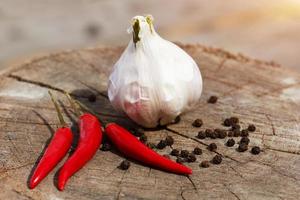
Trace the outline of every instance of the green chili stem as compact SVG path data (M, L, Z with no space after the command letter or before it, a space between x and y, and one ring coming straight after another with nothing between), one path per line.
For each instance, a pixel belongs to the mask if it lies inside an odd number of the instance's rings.
M58 117L60 122L63 127L66 126L67 126L67 124L64 120L61 110L60 110L56 100L55 99L53 95L49 90L48 92L55 107Z

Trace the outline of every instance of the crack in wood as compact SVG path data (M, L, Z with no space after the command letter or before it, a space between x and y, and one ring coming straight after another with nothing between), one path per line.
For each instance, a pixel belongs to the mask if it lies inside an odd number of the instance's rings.
M231 190L230 189L226 184L223 184L224 186L228 191L229 192L233 195L236 199L241 200L239 196L234 192Z
M32 198L32 197L25 194L21 192L16 190L17 189L12 189L12 191L21 196L26 198L27 199L34 200L34 198Z
M0 117L0 121L2 122L9 123L14 123L25 124L40 125L49 125L58 126L61 124L52 123L48 123L48 124L40 122L30 121L18 120L11 118L6 118Z
M41 82L37 81L35 81L23 78L23 77L11 74L9 74L8 77L16 80L20 82L23 82L39 86L43 88L45 88L57 91L62 93L66 93L65 92L64 90L54 86Z
M11 168L4 169L4 170L0 172L0 174L3 174L8 172L11 171L23 168L31 165L35 163L36 162L29 162L31 163L26 163L26 164Z
M265 149L279 152L292 154L299 155L300 155L300 152L294 151L290 151L278 149L273 148L268 146L269 147L265 147Z
M241 173L238 172L235 168L230 165L226 163L226 165L230 167L238 176L244 180L246 180Z
M217 70L215 71L218 72L223 68L223 67L227 59L228 58L223 58L218 66Z
M273 122L271 120L269 115L267 114L265 114L265 115L271 126L273 135L276 136L276 132Z

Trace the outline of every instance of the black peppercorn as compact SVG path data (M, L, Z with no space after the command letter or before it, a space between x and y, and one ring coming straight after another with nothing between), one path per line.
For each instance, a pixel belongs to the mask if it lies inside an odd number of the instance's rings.
M226 143L226 146L231 147L235 145L235 143L234 139L230 138L232 139L228 139Z
M107 143L103 143L101 147L102 152L103 151L107 151L111 150L112 146L111 148L111 144Z
M243 129L241 132L241 136L244 137L248 137L249 135L249 133L247 129Z
M220 139L224 139L227 135L226 131L225 130L221 130L218 135L218 136Z
M187 158L187 161L190 162L195 162L197 159L195 155L196 154L190 153Z
M173 156L179 156L180 152L178 149L172 149L171 153L169 153Z
M242 137L240 141L240 143L244 143L248 145L250 141L251 140L247 137Z
M127 160L123 160L125 161L122 161L119 167L119 169L126 170L130 167L130 162Z
M236 149L240 152L244 152L247 151L248 147L249 146L245 143L240 143L238 149Z
M96 96L95 94L91 94L88 96L88 100L91 102L95 102L97 97Z
M215 164L220 164L222 161L222 156L220 155L215 155L212 160L212 163Z
M213 132L211 129L206 129L205 131L206 137L211 137L211 136Z
M217 150L217 145L214 143L212 143L208 145L208 150L213 151Z
M202 161L200 164L200 166L204 168L208 168L209 166L209 161L205 160L206 161Z
M228 131L227 133L228 137L233 137L234 134L233 131Z
M156 147L158 148L156 149L163 149L167 146L165 140L160 140L160 142L158 143Z
M219 137L219 133L222 131L219 129L214 129L213 133L215 138L212 139L214 139Z
M165 142L167 146L172 146L174 144L174 140L172 136L168 136L165 138Z
M256 128L255 125L251 124L248 126L248 131L253 132L257 129Z
M234 138L235 137L239 137L240 135L240 130L234 130L233 133Z
M239 118L235 117L231 117L230 119L231 125L239 123Z
M205 139L206 135L207 134L203 131L199 131L197 137L200 139Z
M231 126L231 120L227 118L226 118L223 123L223 125L227 127Z
M231 129L232 131L237 130L239 130L239 132L241 128L239 124L233 124Z
M200 155L202 154L202 149L198 148L200 147L195 147L193 151L195 153L193 154Z
M203 125L203 121L201 119L197 119L191 124L195 127L201 127Z
M255 155L259 154L261 150L260 151L260 147L256 146L255 146L251 149L251 153Z
M212 139L216 139L218 137L218 133L214 132L213 131L210 135L211 140Z
M217 102L218 98L217 96L210 96L210 97L207 102L213 104L215 104Z
M183 158L187 158L189 154L189 151L185 150L181 150L180 156Z

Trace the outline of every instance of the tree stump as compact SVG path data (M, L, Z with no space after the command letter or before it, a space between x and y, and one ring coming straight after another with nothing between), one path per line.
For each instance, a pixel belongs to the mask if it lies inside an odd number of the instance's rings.
M180 122L157 130L145 130L148 140L155 143L169 135L175 138L174 148L191 150L197 146L203 150L203 154L197 157L197 162L185 164L193 169L193 173L189 178L168 173L133 162L127 172L116 168L124 158L116 152L104 151L99 150L91 161L70 179L64 192L56 190L55 175L63 161L33 190L28 190L27 181L33 168L59 123L56 112L46 91L51 90L60 101L65 117L69 123L76 122L71 108L62 91L70 92L80 101L101 115L104 122L117 122L130 129L137 126L125 116L114 111L106 97L107 79L113 65L123 51L123 47L76 50L49 55L35 59L1 73L0 96L0 131L0 199L160 199L164 200L173 199L299 199L300 189L300 84L300 74L296 72L273 63L256 60L240 55L235 55L220 49L209 48L199 45L181 45L195 60L200 67L204 81L204 92L196 109L182 116ZM227 139L196 139L197 132L209 128L222 128L223 119L237 115L243 128L255 123L257 130L250 134L250 147L257 145L264 150L258 155L252 155L249 150L242 153L236 151L236 146L229 148L224 145ZM223 162L219 165L211 164L209 168L199 168L199 161L210 160L217 154L223 155ZM195 118L201 118L205 124L200 128L196 128L191 125ZM207 145L214 141L218 146L217 152L207 151ZM217 104L208 104L207 100L212 94L219 97ZM97 101L93 103L88 101L88 96L92 93L97 94ZM171 148L157 151L162 154L170 153Z

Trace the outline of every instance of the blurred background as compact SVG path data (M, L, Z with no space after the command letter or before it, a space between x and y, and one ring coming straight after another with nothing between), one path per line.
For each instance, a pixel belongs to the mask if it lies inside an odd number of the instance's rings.
M12 63L19 62L25 58L60 50L105 45L126 45L131 35L127 34L126 30L130 24L130 19L134 16L140 14L152 14L155 19L154 24L157 31L165 38L172 41L178 41L188 43L199 43L216 47L220 47L233 52L239 52L259 59L272 60L280 64L300 70L300 0L261 0L257 1L235 0L166 0L162 1L156 0L149 1L127 0L33 0L0 0L0 70Z

